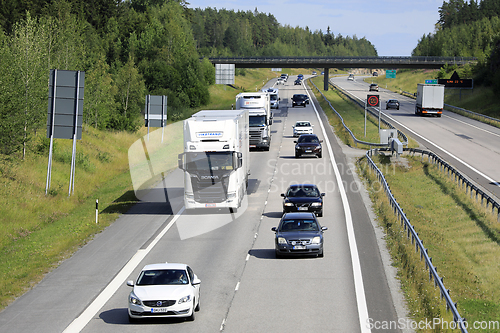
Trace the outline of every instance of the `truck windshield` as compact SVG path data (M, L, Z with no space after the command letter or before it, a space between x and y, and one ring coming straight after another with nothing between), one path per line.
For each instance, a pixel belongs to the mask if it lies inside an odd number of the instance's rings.
M266 124L266 116L262 115L263 116L250 116L249 119L249 126L252 127L258 127L265 126Z
M195 171L205 171L210 170L214 171L221 170L233 170L233 160L231 152L213 152L215 153L207 152L208 153L202 152L198 153L186 153L186 162L187 170L192 172Z
M273 101L278 100L278 95L274 94L271 94L270 96L270 100Z

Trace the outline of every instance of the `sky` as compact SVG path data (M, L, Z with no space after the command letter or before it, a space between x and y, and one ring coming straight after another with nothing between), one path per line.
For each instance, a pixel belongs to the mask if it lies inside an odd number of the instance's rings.
M253 11L257 8L258 12L272 14L282 26L299 27L303 28L307 27L312 31L327 31L328 26L333 34L367 39L374 45L379 56L409 56L421 37L435 31L435 25L439 18L439 7L443 5L443 0L380 0L376 1L358 0L261 0L248 1L236 0L187 0L190 8L204 8L208 7L238 11Z

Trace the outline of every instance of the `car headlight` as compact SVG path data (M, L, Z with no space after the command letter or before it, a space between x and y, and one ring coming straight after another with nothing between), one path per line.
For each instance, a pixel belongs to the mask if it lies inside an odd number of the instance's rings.
M294 204L290 202L286 202L285 201L284 206L290 207L295 205Z
M129 297L129 302L136 305L142 305L142 303L140 299L133 293L131 293Z
M322 203L320 202L313 202L312 204L311 202L311 207L318 207L322 206Z
M227 199L232 199L236 197L236 192L228 192L227 197L229 198Z
M286 239L282 237L278 237L278 243L281 244L287 244L287 243Z
M314 237L312 240L312 244L319 244L321 240L322 239L318 236Z
M181 303L189 302L191 298L191 297L189 294L188 296L182 297L178 302L178 304L183 304Z

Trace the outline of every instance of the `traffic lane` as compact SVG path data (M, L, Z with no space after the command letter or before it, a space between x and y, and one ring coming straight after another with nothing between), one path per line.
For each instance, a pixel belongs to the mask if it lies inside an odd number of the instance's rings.
M131 289L123 284L116 293L85 328L85 332L108 331L124 332L135 331L139 328L144 331L156 331L161 326L162 331L171 331L176 332L180 329L185 332L215 331L219 329L231 304L235 286L241 275L246 255L251 247L267 195L269 186L264 180L268 178L273 166L262 165L262 160L276 159L281 137L274 135L270 151L251 151L250 156L251 172L247 198L249 207L241 214L240 208L235 219L233 214L217 213L209 214L205 209L203 214L186 212L181 215L176 223L135 270L129 279L135 280L141 269L144 265L157 262L181 262L190 265L202 281L200 301L201 309L196 315L195 323L185 323L183 319L151 320L136 324L128 324L127 299ZM272 130L282 132L281 109L276 114ZM196 231L191 232L191 237L185 238L186 233L184 229L186 225L211 231L203 233ZM234 218L230 223L222 223L229 218Z
M332 127L328 125L328 120L324 112L319 112L320 118L325 127L326 139L330 143L338 171L344 188L346 192L355 236L361 269L369 319L375 322L396 322L399 318L406 317L406 310L399 300L403 298L394 270L389 269L390 259L387 254L383 261L381 252L386 253L385 243L377 239L375 228L379 229L379 235L384 233L377 225L377 221L372 221L366 205L362 195L364 186L355 175L356 171L355 161L357 156L363 156L363 151L346 147L345 148L352 156L348 159L335 134ZM312 99L318 110L321 110L315 98ZM397 328L386 332L401 332Z
M409 100L409 105L404 104L399 111L395 110L383 111L382 115L388 114L395 120L418 135L407 133L424 146L438 154L449 163L456 167L473 180L496 196L500 198L500 188L497 184L500 178L500 171L496 166L500 162L498 129L490 127L481 122L446 111L442 117L426 116L414 116L414 101ZM336 82L343 88L342 82ZM361 97L357 91L353 93ZM404 128L399 128L406 132Z
M335 181L331 172L311 173L311 170L329 170L327 157L294 159L294 146L291 138L285 138L280 155L264 216L254 246L250 252L250 256L227 320L225 324L225 331L234 332L239 327L247 327L247 332L258 332L284 330L320 330L346 332L356 332L355 327L360 327L353 281L351 260L343 211L339 192L335 187L327 191L327 184L334 185ZM313 258L309 257L282 259L276 259L274 251L275 235L270 229L278 225L282 211L282 199L280 195L292 183L318 183L321 191L326 191L324 213L324 217L319 218L320 223L329 228L325 233L324 258ZM293 112L289 110L289 117L285 131L290 132L290 124L300 118L310 118L312 111L303 110Z
M136 250L145 244L165 222L171 215L171 208L165 204L165 191L162 189L154 194L158 199L152 202L141 201L124 214L115 222L97 235L71 257L65 260L55 269L44 277L42 281L15 301L0 313L0 331L25 332L62 332L86 307L134 254ZM182 206L178 193L178 184L176 184L170 193L172 209L178 209ZM24 315L29 312L29 316Z

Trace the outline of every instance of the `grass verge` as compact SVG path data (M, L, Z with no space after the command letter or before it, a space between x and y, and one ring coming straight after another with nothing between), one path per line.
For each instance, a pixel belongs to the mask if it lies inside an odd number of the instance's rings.
M498 314L500 309L500 281L498 281L500 248L500 225L489 211L477 204L437 168L418 157L400 157L408 163L396 163L387 156L380 155L374 159L390 185L392 193L419 234L431 256L440 276L444 278L444 285L450 290L453 301L458 303L458 308L461 315L466 318L471 328L473 324L490 325L490 329L481 331L496 332L500 331ZM445 309L445 303L440 298L439 290L430 282L428 273L402 227L395 217L385 194L363 159L359 164L359 172L364 178L380 223L386 233L386 240L401 281L410 312L416 322L438 318L449 323L453 319ZM447 332L439 326L431 330L418 330L422 332ZM469 329L469 333L479 330Z
M82 138L77 144L75 191L74 195L68 196L72 148L72 140L55 140L51 186L46 197L45 192L48 152L48 140L39 134L30 144L27 158L22 162L18 157L0 156L0 254L3 258L0 262L0 310L40 281L44 275L109 225L121 214L127 211L137 200L132 182L131 171L140 175L145 166L128 160L131 147L139 142L142 150L141 138L147 133L144 127L136 133L100 131L85 126ZM216 85L210 87L211 104L200 109L230 109L238 92L263 88L263 77L272 78L280 74L267 69L247 69L235 78L236 82L235 87ZM172 140L172 145L159 147L148 143L148 150L171 154L182 141L182 130L176 140ZM95 223L95 199L99 199L99 223ZM170 164L162 165L161 170L168 170L175 167L176 159L172 159ZM141 178L139 188L152 184ZM185 115L175 115L179 117L187 116L199 110L191 110ZM165 133L165 140L173 133ZM129 161L133 166L129 171Z

